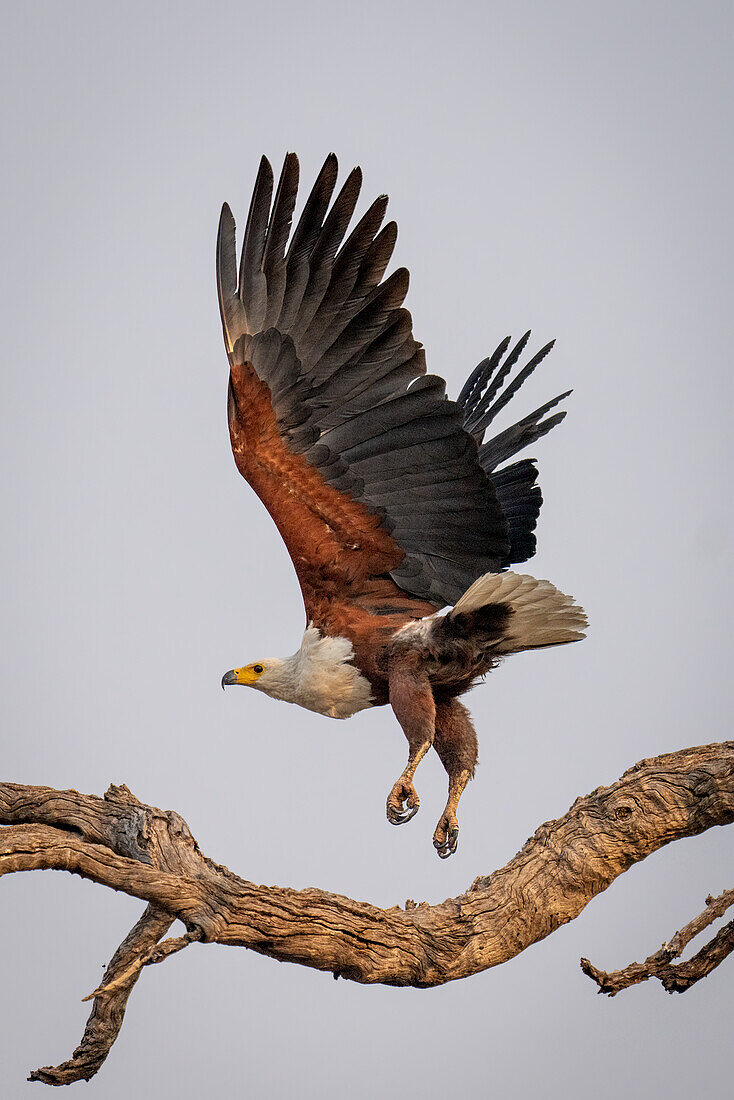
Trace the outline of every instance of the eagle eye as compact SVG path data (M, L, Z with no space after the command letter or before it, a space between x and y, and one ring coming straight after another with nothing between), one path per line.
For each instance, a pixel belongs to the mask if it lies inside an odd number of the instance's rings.
M263 665L259 664L255 664L253 667L253 671L257 674L259 675L263 673L264 669Z

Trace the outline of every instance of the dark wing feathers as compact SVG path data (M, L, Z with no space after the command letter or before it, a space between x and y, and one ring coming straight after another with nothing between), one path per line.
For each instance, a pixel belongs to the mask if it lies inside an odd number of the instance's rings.
M273 185L273 171L266 158L262 156L257 176L247 220L239 274L239 295L244 306L247 329L252 332L260 330L264 324L267 301L267 285L262 266L268 226Z
M533 556L536 543L534 531L542 503L541 489L536 484L538 473L534 459L524 459L492 474L491 479L508 526L511 549L510 555L513 562L524 561Z
M237 267L235 229L235 221L228 204L224 203L221 213L218 230L216 256L216 265L217 287L226 348L230 353L234 344L232 337L231 330L237 327L236 322L239 320L242 327L246 327L243 309L239 317L237 291Z
M521 355L530 337L529 330L521 338L500 366L502 356L510 342L509 337L499 345L492 357L487 362L486 380L482 379L481 383L477 388L471 414L466 417L466 430L479 439L484 432L480 425L486 414L489 404L500 389L505 379L512 369Z
M541 349L505 388L493 404L484 410L472 428L472 434L477 438L481 438L486 428L509 401L553 347L555 341L551 341Z
M510 343L511 337L507 336L500 344L493 354L481 361L469 377L457 399L457 403L465 409L465 423L467 423L477 404L480 400L488 382Z
M492 473L499 465L546 434L566 417L566 411L561 411L543 421L544 414L572 393L570 389L548 402L533 413L480 446L479 451L480 462L487 473Z
M356 226L339 252L334 262L331 280L322 300L321 307L313 318L305 335L312 355L317 361L320 347L327 348L331 342L329 336L342 311L346 309L345 317L351 317L359 306L360 298L347 309L347 304L356 284L360 269L370 248L379 232L385 214L387 199L383 196L375 201ZM394 246L394 239L389 250L388 260Z
M286 259L286 283L283 301L277 324L280 331L290 333L292 328L297 322L299 312L312 273L311 257L321 232L328 207L336 182L338 170L336 157L331 153L327 158L308 197L288 248Z
M299 165L296 155L289 153L285 158L268 226L262 264L267 290L267 306L263 326L266 330L276 324L283 304L286 278L285 252L296 202L299 178Z
M344 265L345 270L340 270L341 252L335 264L330 289L334 288L333 300L326 296L323 321L319 313L306 334L304 353L304 368L311 369L320 366L322 358L345 327L361 309L374 289L378 286L391 257L397 236L397 225L393 221L381 230L367 248L352 274L351 266Z
M493 484L503 514L507 522L510 550L501 563L503 567L527 561L535 553L536 541L534 532L542 502L541 489L536 485L537 471L533 460L526 460L498 470L500 465L543 436L564 419L565 410L544 419L545 415L572 392L568 391L552 399L516 423L484 443L484 435L489 426L552 348L554 341L547 344L508 382L509 375L521 356L531 335L528 331L501 362L510 342L507 337L491 356L478 365L462 391L466 429L477 443L480 465Z
M291 334L294 340L299 342L320 306L331 281L334 260L352 217L360 193L362 178L361 169L354 168L333 204L325 220L309 259L309 278L299 310L297 320L292 327Z
M298 158L288 153L273 199L273 172L265 157L261 161L248 214L239 266L236 259L234 218L226 204L221 215L217 248L217 280L224 331L233 371L248 364L267 388L280 440L268 438L263 426L248 421L242 395L230 392L230 415L237 420L237 445L258 448L257 463L237 462L278 519L274 492L258 471L282 459L285 451L304 460L333 489L365 507L392 539L390 576L405 591L438 607L455 601L479 575L525 559L534 550L533 530L541 502L534 463L528 459L497 471L496 467L549 430L564 414L543 418L561 398L556 398L485 444L483 432L548 351L546 346L506 385L530 337L527 333L505 358L509 337L471 374L456 403L447 400L443 379L426 373L424 351L413 336L411 315L403 306L410 276L402 267L383 280L398 234L394 221L382 227L388 197L377 198L348 233L360 193L362 172L354 168L332 202L337 182L337 160L327 157L291 234L299 177ZM327 522L323 504L303 498L303 525ZM306 537L299 530L297 552L289 545L301 577ZM346 522L341 515L326 524L330 536Z

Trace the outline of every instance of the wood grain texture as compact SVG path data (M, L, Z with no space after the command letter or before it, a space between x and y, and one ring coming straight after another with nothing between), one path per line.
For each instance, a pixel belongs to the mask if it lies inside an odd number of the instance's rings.
M436 905L412 902L386 909L318 889L299 890L254 885L203 855L181 815L141 804L126 787L111 787L103 798L47 788L0 782L0 873L46 869L64 869L148 902L157 915L138 955L139 969L185 945L178 940L156 956L153 949L170 919L179 918L187 928L188 939L245 947L279 960L299 963L362 983L428 987L457 980L505 962L571 920L624 871L668 843L734 822L734 741L682 750L639 762L610 787L600 787L574 804L562 818L542 824L507 866L477 878L465 893ZM133 964L136 951L127 952L122 965L114 965L110 979ZM715 966L727 955L725 939L710 955ZM127 987L123 984L97 996L118 999Z

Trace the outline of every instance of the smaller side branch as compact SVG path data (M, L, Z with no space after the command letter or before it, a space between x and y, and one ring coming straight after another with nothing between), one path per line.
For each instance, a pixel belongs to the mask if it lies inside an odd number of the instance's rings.
M71 1059L57 1066L46 1066L32 1072L27 1080L56 1086L67 1085L83 1079L89 1081L103 1064L121 1028L129 996L142 971L142 964L138 966L138 959L145 957L147 961L161 961L149 957L176 917L150 904L114 954L107 968L105 985L93 993L94 1003L80 1045L74 1050Z
M94 991L82 999L83 1002L111 994L125 985L132 976L138 976L144 967L159 963L171 955L183 949L193 942L199 941L204 933L199 929L195 929L180 937L170 938L157 945L153 945L132 961L125 970L100 986Z
M673 960L679 957L690 942L734 905L734 889L724 892L716 898L709 896L706 900L706 908L673 936L670 941L641 963L635 962L620 970L607 972L595 967L586 957L579 960L583 972L597 983L600 992L612 996L631 986L645 981L652 977L657 978L668 992L684 992L715 969L734 949L734 920L718 931L717 935L695 955L684 963L674 964Z
M704 978L722 962L734 949L734 921L730 921L701 951L686 962L670 968L671 973L660 978L667 993L684 992L694 984Z

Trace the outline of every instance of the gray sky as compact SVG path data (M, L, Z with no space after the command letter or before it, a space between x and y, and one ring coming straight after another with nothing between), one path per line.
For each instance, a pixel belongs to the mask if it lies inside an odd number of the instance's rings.
M728 3L269 3L6 3L3 10L2 121L3 546L3 778L102 793L110 782L124 782L142 799L183 814L205 852L255 882L322 887L383 904L450 897L511 857L537 825L644 756L731 736L729 646L731 340L732 12ZM455 396L470 369L508 333L559 342L513 407L516 415L573 385L567 421L536 448L545 498L533 571L577 596L592 618L584 644L511 659L468 698L480 732L480 771L462 801L460 850L443 864L430 841L444 798L444 774L435 755L419 769L420 815L400 831L386 824L383 801L404 762L405 740L387 708L337 723L245 691L220 692L221 672L255 658L294 651L304 618L294 573L273 524L233 466L225 422L226 366L214 290L214 243L220 203L227 198L242 226L260 153L279 163L287 148L299 152L306 183L332 148L344 169L363 165L366 201L387 190L400 230L396 260L409 266L415 332ZM581 954L609 969L647 955L731 881L733 832L717 830L666 849L626 874L570 925L500 969L431 992L362 987L239 951L195 946L141 978L110 1060L83 1095L111 1100L137 1094L290 1097L373 1097L396 1088L432 1098L450 1089L468 1097L707 1096L731 1076L731 963L681 998L650 984L606 1001L578 969ZM28 1096L27 1070L66 1058L78 1042L101 969L143 904L59 872L5 877L1 887L0 1075L6 1100Z

